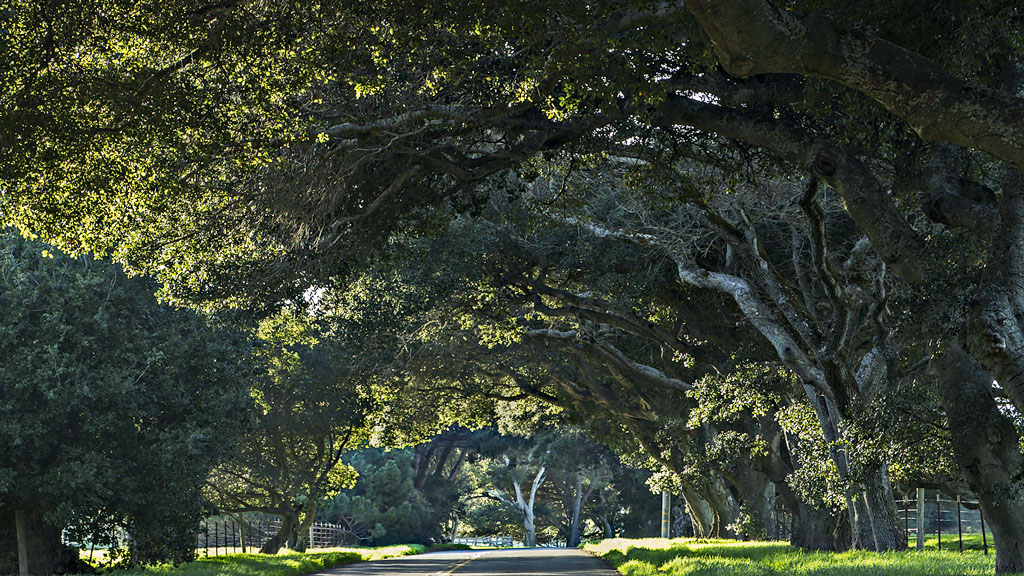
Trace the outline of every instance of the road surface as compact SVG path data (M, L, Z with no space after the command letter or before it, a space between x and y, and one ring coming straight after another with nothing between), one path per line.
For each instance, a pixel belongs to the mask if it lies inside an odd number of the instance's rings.
M519 576L614 576L618 574L601 561L577 549L533 548L528 549L476 550L437 552L352 564L320 572L318 576Z

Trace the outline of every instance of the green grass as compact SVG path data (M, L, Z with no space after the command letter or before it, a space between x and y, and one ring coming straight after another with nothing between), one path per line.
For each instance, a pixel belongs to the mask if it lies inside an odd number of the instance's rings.
M426 549L420 545L400 545L374 548L332 548L303 553L285 551L276 555L246 554L234 554L206 557L179 566L163 565L131 570L109 570L108 574L119 576L299 576L350 563L421 553Z
M959 576L990 575L994 573L994 553L987 556L974 551L962 553L949 551L944 537L942 551L876 553L857 551L839 553L805 552L784 543L774 542L744 542L731 540L661 539L612 539L585 545L583 549L606 560L625 576L898 576Z
M981 533L965 533L963 536L963 544L964 550L970 550L983 551L983 541ZM944 533L942 536L942 550L959 550L958 535L954 532L951 534ZM938 549L938 538L934 535L926 535L924 545L925 549ZM987 542L990 555L994 553L993 540L993 534L987 533ZM914 549L916 546L916 537L911 534L908 544L909 548Z

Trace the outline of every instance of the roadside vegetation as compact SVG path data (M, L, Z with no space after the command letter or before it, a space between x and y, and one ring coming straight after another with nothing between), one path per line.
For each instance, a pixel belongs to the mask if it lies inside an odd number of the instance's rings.
M807 552L781 542L752 542L712 539L610 539L585 545L585 550L607 561L622 574L628 576L645 576L657 574L661 576L772 576L776 575L809 576L879 576L883 575L926 576L991 574L994 566L994 555L973 551L958 552L929 550L923 552L907 551L878 554L863 551L833 552Z
M300 576L347 564L422 553L428 551L427 547L415 544L364 548L334 548L319 550L315 552L284 552L272 555L260 554L234 554L212 557L204 557L192 562L179 565L163 564L117 572L119 576L216 576Z

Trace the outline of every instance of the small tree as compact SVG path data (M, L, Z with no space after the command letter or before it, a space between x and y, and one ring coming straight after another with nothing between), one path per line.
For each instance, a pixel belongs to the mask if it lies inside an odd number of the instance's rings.
M547 469L545 462L546 455L538 445L509 447L494 462L490 471L491 485L486 491L487 496L516 510L521 516L524 532L524 545L529 546L536 546L535 508L538 491L546 479Z
M262 512L282 516L281 529L263 545L261 552L273 555L283 546L302 551L307 547L309 528L316 517L318 501L355 482L356 474L351 467L341 463L342 454L362 442L367 402L352 383L340 361L345 356L339 344L319 341L313 329L297 316L285 314L264 323L260 331L266 343L260 355L265 372L254 380L253 391L255 425L233 458L215 470L208 483L209 493L223 512Z
M321 519L350 526L353 544L380 545L403 543L428 543L437 537L441 520L429 501L414 485L413 454L408 450L396 450L385 452L369 448L354 454L345 461L358 471L359 478L354 487L343 490L332 499L326 501L321 509Z

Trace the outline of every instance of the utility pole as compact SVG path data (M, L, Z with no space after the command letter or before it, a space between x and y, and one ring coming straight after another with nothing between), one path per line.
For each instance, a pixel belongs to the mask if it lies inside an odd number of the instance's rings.
M670 502L670 496L668 491L663 490L662 495L662 506L661 529L661 538L670 538L670 517L671 513Z

